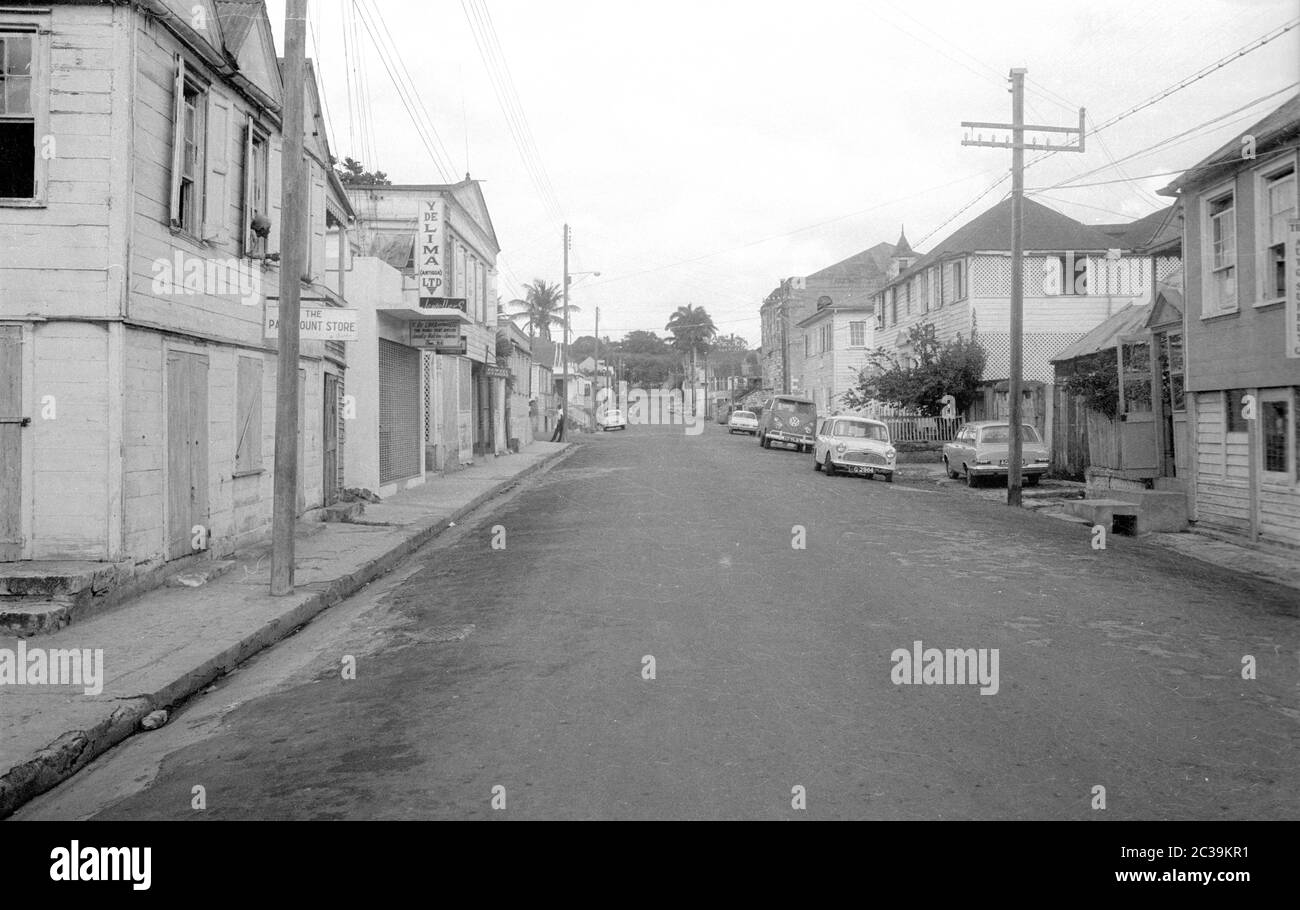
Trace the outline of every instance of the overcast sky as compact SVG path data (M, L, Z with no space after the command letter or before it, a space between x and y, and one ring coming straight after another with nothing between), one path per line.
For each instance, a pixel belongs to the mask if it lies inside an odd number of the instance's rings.
M421 140L351 0L311 0L309 54L319 60L334 152L387 172L396 184L481 178L502 251L499 290L506 300L519 295L517 282L560 279L562 220L573 226L573 271L599 270L602 276L575 279L576 334L591 334L595 306L601 309L601 336L662 329L671 311L687 301L707 308L721 331L759 342L759 305L781 277L813 272L905 231L922 252L1005 195L1009 182L947 225L940 226L1010 168L1009 151L961 146L960 120L1010 120L1006 75L1012 66L1028 67L1027 120L1076 125L1081 105L1096 126L1297 17L1297 0L1093 0L1083 3L862 0L659 0L484 0L528 125L559 208L545 202L511 134L461 0L360 0L382 37L385 25L437 134L434 155ZM1164 203L1152 193L1172 178L1145 176L1188 167L1293 95L1300 75L1300 27L1093 138L1084 154L1060 154L1027 171L1026 187L1040 188L1104 167L1080 182L1121 181L1033 197L1087 223L1142 217ZM1110 166L1111 162L1276 92L1280 92L1172 146ZM277 40L282 36L283 0L271 0ZM344 45L353 26L359 41Z

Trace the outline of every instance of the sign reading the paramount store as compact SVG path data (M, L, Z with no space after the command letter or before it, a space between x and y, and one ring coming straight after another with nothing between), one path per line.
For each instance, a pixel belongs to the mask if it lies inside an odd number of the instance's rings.
M354 309L302 306L300 310L299 339L305 341L358 341L359 337L357 324L358 311ZM277 338L279 325L278 299L268 298L265 314L264 337L270 339Z
M1293 219L1288 221L1286 236L1284 268L1285 272L1285 327L1284 334L1285 356L1289 358L1300 358L1300 220Z
M410 346L415 347L433 348L436 354L465 354L467 350L467 339L460 334L461 326L458 321L446 320L419 320L409 323L410 339Z
M422 306L425 298L441 298L446 294L444 256L446 243L445 202L440 198L424 199L421 204L416 241L416 271L419 283L419 295Z

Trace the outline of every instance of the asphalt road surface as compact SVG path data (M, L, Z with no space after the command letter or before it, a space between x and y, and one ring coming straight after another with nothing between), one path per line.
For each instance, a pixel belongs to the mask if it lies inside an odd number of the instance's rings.
M584 438L571 456L408 560L398 570L192 700L164 729L134 737L18 814L24 818L511 818L1052 818L1300 818L1300 656L1296 594L1123 537L1095 552L1086 529L931 484L888 483L813 472L810 456L772 449L711 424L700 437L662 426ZM998 649L997 692L982 694L979 684L898 684L891 655L918 642L934 649ZM1255 658L1256 679L1241 678L1246 656ZM343 678L351 657L357 678Z

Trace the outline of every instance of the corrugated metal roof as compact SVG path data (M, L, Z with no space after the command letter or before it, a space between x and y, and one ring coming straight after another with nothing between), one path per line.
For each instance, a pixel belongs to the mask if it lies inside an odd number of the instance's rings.
M1140 305L1130 304L1111 316L1077 341L1067 347L1052 359L1053 363L1071 360L1114 348L1120 336L1137 334L1144 331L1152 311L1150 304Z

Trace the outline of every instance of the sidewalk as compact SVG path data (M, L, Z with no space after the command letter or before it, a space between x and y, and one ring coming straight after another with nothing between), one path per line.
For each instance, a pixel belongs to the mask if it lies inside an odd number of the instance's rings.
M1241 544L1192 529L1183 533L1154 533L1142 536L1142 540L1177 552L1186 557L1277 584L1300 590L1300 557ZM961 480L948 480L942 463L900 464L897 471L900 481L927 482L988 501L1005 502L1006 492L1005 485L970 490ZM1061 498L1082 494L1085 485L1066 481L1045 480L1040 487L1025 489L1023 507L1045 514L1061 509Z
M180 702L259 651L279 641L320 612L352 594L472 510L562 456L573 443L534 442L521 451L445 476L366 508L360 524L299 523L296 541L296 591L292 596L272 597L269 593L270 561L265 545L235 556L233 569L198 588L163 587L51 635L25 640L27 649L103 649L102 693L87 695L82 686L6 685L0 688L0 818L65 779L112 746L136 732L146 714ZM0 636L0 651L17 652L18 640Z

